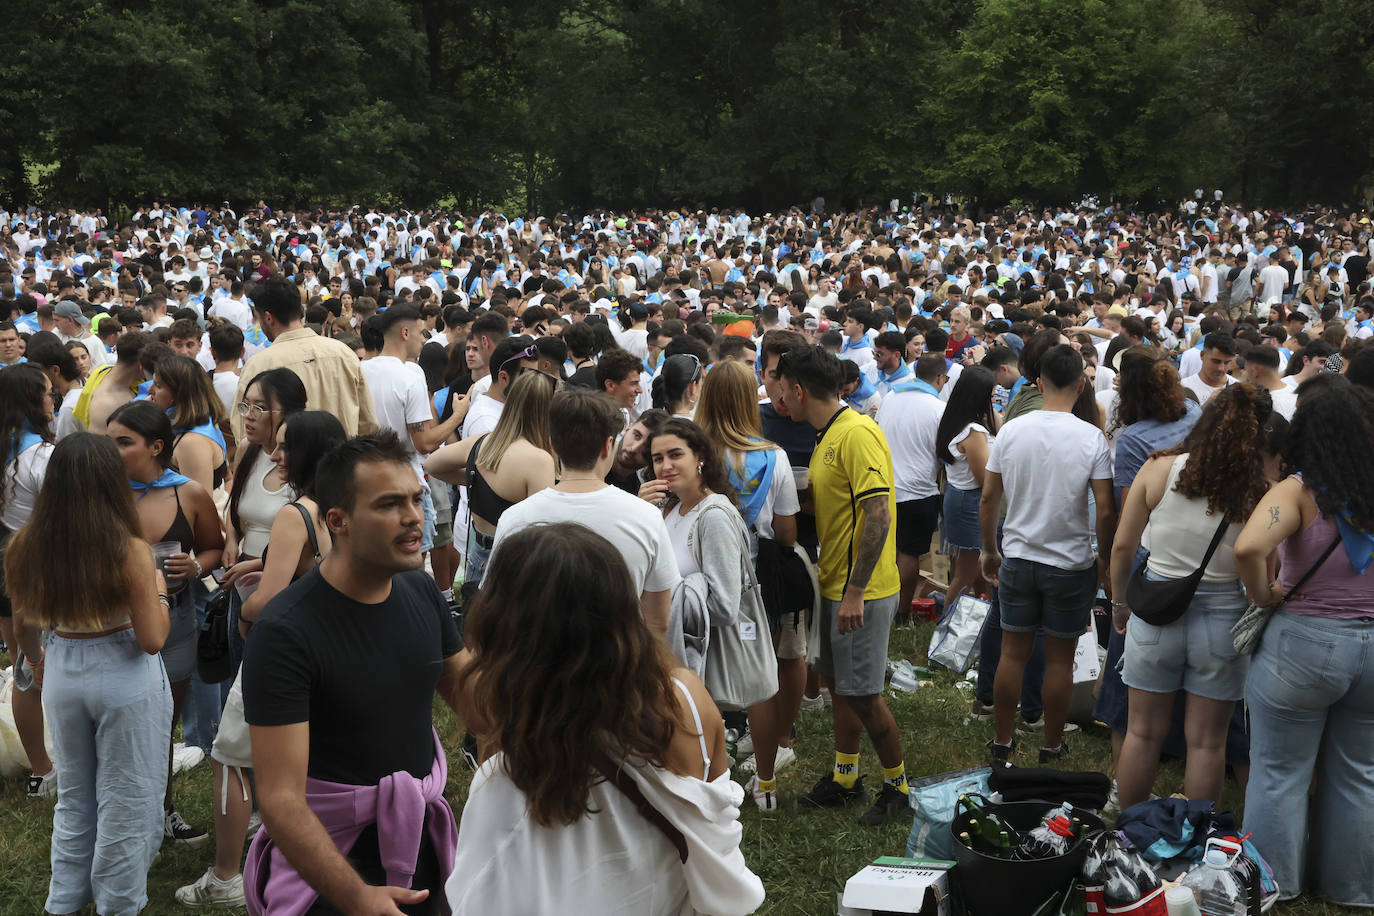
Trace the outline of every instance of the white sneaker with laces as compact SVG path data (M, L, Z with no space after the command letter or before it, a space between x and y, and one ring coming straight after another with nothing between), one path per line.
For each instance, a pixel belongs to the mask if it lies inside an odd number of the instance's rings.
M757 807L762 811L776 811L778 806L776 791L764 792L759 790L759 779L756 775L751 777L748 786L748 790L752 796Z
M797 759L795 751L790 747L779 747L775 758L774 769L775 775L795 764ZM741 772L755 773L757 769L757 756L752 756L740 764Z
M213 865L195 882L179 889L174 893L178 902L192 908L225 907L241 907L245 904L242 873L226 881L215 876Z

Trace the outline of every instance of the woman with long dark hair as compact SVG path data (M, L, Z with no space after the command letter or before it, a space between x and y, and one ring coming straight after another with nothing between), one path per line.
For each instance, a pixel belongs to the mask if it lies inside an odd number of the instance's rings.
M935 454L945 469L947 481L944 498L945 539L954 552L945 597L946 607L953 603L961 592L974 586L979 577L979 553L981 546L979 511L983 477L991 443L998 425L991 398L997 383L992 372L980 366L969 366L960 374L944 410L936 435Z
M42 522L27 524L13 536L4 560L24 653L44 661L41 676L58 768L58 800L53 819L50 886L44 910L58 914L76 913L93 901L100 913L135 913L147 906L146 877L163 837L161 804L167 780L168 737L172 719L172 696L159 652L169 632L166 585L142 536L119 452L107 437L75 432L54 448L33 513ZM39 631L53 630L44 655ZM72 557L82 560L81 575L73 575Z
M609 912L628 905L647 916L692 912L751 913L763 902L763 885L748 869L739 850L738 786L729 779L722 719L700 679L669 656L645 626L628 569L618 551L604 538L580 524L561 523L525 529L504 540L492 559L487 582L467 615L462 669L455 686L464 718L494 752L477 770L464 808L456 858L445 892L454 916L494 912Z
M196 666L198 633L192 583L219 566L224 544L218 513L210 495L201 485L172 469L173 431L167 414L151 401L132 401L116 409L107 422L106 435L114 442L124 462L128 485L132 488L142 536L151 544L167 581L171 628L161 652L173 698L173 725L179 718ZM172 736L168 734L169 781L165 798L165 835L169 840L194 846L204 842L207 834L187 824L173 807L170 781Z
M238 445L229 496L227 535L223 560L228 572L221 581L221 587L234 587L230 602L230 639L231 659L236 669L242 657L244 640L239 628L242 600L239 580L245 578L244 589L256 584L256 575L262 571L262 560L276 515L294 496L281 471L270 459L280 425L290 416L306 408L307 394L301 378L288 368L276 368L258 374L251 379L237 408L244 421L244 438Z
M1164 742L1169 732L1178 691L1186 693L1185 732L1187 747L1184 793L1189 798L1219 801L1224 774L1227 733L1235 703L1243 698L1247 659L1233 650L1229 632L1247 606L1235 565L1232 546L1241 526L1278 472L1278 463L1288 423L1273 411L1269 392L1251 385L1234 385L1212 399L1182 445L1156 453L1136 475L1118 527L1111 560L1114 629L1125 636L1123 680L1130 690L1128 727L1117 771L1119 804L1124 809L1149 797ZM1186 612L1171 624L1155 626L1132 614L1126 595L1142 536L1148 533L1151 548L1144 575L1150 580L1186 578L1197 569L1220 526L1225 529Z
M1374 480L1369 473L1369 458L1374 452L1374 396L1337 376L1332 384L1303 392L1290 428L1283 464L1289 475L1264 494L1235 542L1235 562L1252 603L1272 606L1295 592L1272 617L1250 665L1245 694L1251 722L1251 772L1246 794L1244 826L1270 863L1284 900L1306 892L1345 906L1374 907L1374 886L1367 866L1374 861L1374 833L1350 826L1374 805L1374 725L1374 578L1366 574L1374 551ZM1269 558L1276 552L1280 565L1277 577L1270 576Z
M13 534L26 524L33 514L54 448L51 427L55 406L51 383L44 371L33 364L19 364L0 370L0 455L4 463L0 467L0 552ZM8 647L18 647L14 660L13 709L15 724L31 768L27 789L29 797L46 797L57 793L57 773L45 749L42 700L33 672L42 665L42 654L27 654L16 638L12 607L4 577L0 575L0 636Z
M271 598L318 563L332 548L314 492L315 470L323 456L348 439L338 418L324 411L301 411L279 424L271 459L297 497L280 510L273 524L259 586L242 606L242 620L253 622ZM242 862L243 842L252 811L251 782L242 771L252 767L250 735L244 717L240 671L233 679L210 756L215 786L215 861L196 882L176 890L177 901L191 907L243 905Z

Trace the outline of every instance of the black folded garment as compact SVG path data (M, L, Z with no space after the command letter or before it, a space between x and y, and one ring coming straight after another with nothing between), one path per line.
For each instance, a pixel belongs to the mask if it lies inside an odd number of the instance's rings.
M1007 765L1003 767L994 767L989 778L990 791L999 792L1005 802L1041 800L1053 803L1069 802L1077 807L1095 810L1101 809L1105 804L1111 788L1111 780L1106 774L1090 771L1067 771L1045 768L1023 768Z

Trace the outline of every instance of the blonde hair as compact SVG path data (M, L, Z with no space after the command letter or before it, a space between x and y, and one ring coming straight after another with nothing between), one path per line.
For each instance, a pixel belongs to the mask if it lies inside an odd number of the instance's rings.
M552 377L536 370L523 370L510 386L501 415L493 431L487 435L479 454L476 466L485 473L494 473L508 449L518 440L523 439L553 455L549 423L549 409L558 381Z
M744 474L744 452L773 449L775 445L762 437L759 419L757 383L753 372L741 361L728 360L715 364L705 379L694 419L710 440L721 449L736 476Z

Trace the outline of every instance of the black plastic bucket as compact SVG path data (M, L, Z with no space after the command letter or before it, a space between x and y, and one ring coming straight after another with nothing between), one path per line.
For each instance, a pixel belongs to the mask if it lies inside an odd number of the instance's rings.
M1063 855L1046 859L1027 861L996 859L964 846L958 839L959 833L968 830L969 815L961 810L952 823L954 858L957 863L953 876L955 886L968 916L1009 916L1032 913L1052 895L1065 889L1080 870L1087 852L1084 834L1105 827L1100 818L1089 810L1075 808L1073 815L1082 822L1083 828L1073 847ZM992 809L1017 831L1026 832L1037 826L1053 805L1043 802L1016 802L992 805Z

